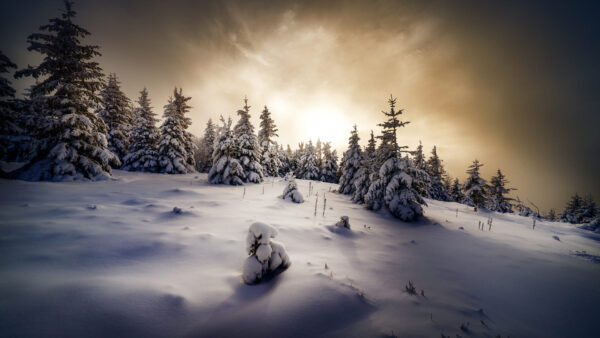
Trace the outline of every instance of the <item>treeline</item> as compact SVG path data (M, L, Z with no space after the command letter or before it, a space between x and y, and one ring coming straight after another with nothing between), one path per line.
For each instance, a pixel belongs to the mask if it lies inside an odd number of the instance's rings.
M356 125L351 132L347 151L343 155L340 170L341 174L339 192L351 196L353 202L366 205L367 209L378 210L385 207L395 216L401 219L411 221L422 215L422 206L427 204L423 198L460 203L471 206L476 210L482 208L501 213L516 213L520 215L572 223L588 223L600 217L600 212L591 195L583 198L576 193L559 216L553 208L543 215L534 203L529 202L529 206L518 198L509 197L510 192L515 189L508 186L509 181L500 169L488 181L481 176L480 170L483 165L476 158L466 171L467 179L461 183L458 178L452 178L446 171L434 145L428 158L424 153L421 142L415 150L408 150L408 146L398 146L396 133L410 122L399 119L403 111L395 108L396 100L390 96L388 112L382 112L387 120L377 125L383 128L381 135L376 136L371 132L366 146L361 147Z
M204 136L196 141L197 150L196 155L196 169L200 172L208 172L209 183L239 185L245 183L261 183L264 177L282 177L291 171L298 178L334 183L338 182L338 159L337 152L331 148L331 143L318 140L315 146L311 139L306 143L301 142L294 152L288 144L286 149L275 140L278 130L267 105L260 114L260 126L257 136L254 132L254 127L250 121L251 116L247 98L245 98L243 108L237 111L239 119L233 128L231 118L226 119L222 116L218 128L209 118L204 132Z
M351 196L353 201L373 210L385 208L398 218L409 221L423 214L424 198L455 202L499 212L541 217L541 213L535 205L508 196L513 189L500 169L487 182L480 174L481 163L476 160L467 168L468 178L463 182L449 176L434 146L428 158L421 144L413 151L397 144L397 132L410 122L400 120L403 111L395 108L396 100L391 96L380 136L371 133L366 146L361 147L356 125L351 132L348 149L343 155L338 168L338 155L331 145L320 141L300 143L294 151L288 144L285 149L275 141L278 130L267 106L261 111L258 134L250 121L250 107L247 100L237 114L239 118L234 127L232 120L221 117L219 127L209 120L203 138L197 139L187 131L192 122L186 115L191 107L181 89L176 88L163 109L163 120L159 128L146 88L142 90L135 104L123 93L116 74L104 75L95 58L101 55L98 46L84 45L81 41L91 33L72 22L76 14L67 0L63 14L28 37L29 50L40 53L44 59L39 65L18 70L16 64L0 52L0 74L14 72L14 78L32 78L34 82L23 99L17 99L9 79L0 76L0 160L11 162L26 162L25 166L2 176L30 180L96 180L110 177L112 168L156 173L179 174L197 171L208 173L209 183L228 184L261 183L266 176L283 176L292 171L297 178L339 183L339 192ZM575 194L561 214L552 209L544 216L548 219L576 223L589 222L599 217L598 207L590 195L583 198Z
M32 78L35 82L28 90L24 99L17 99L9 79L1 78L0 84L2 128L0 139L1 145L0 160L26 162L24 166L4 176L29 180L48 180L55 181L84 179L95 180L111 177L111 168L167 173L185 173L194 171L194 146L192 135L186 131L192 121L184 115L190 110L187 102L190 98L183 95L182 90L175 89L173 95L164 107L163 121L159 128L155 127L157 120L151 108L147 90L143 89L135 107L122 91L116 75L110 74L106 80L98 63L93 60L100 55L98 46L85 45L80 41L91 33L72 22L76 15L71 2L66 1L62 16L51 19L49 24L40 27L40 32L28 36L29 50L40 53L44 60L35 67L30 66L14 73L15 78ZM0 52L0 73L6 73L18 67Z

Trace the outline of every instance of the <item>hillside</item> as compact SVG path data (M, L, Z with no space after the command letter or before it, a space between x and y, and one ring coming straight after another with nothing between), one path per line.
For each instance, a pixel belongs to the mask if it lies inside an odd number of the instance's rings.
M424 219L417 224L403 223L382 212L374 213L350 202L348 197L331 192L337 185L312 182L319 197L315 216L315 195L308 196L309 181L297 180L306 202L300 205L279 199L286 183L281 179L268 179L264 184L233 187L206 184L206 174L172 175L130 173L116 170L111 181L50 183L0 180L0 333L4 337L43 336L106 336L307 337L320 336L349 337L408 336L412 337L467 336L488 337L587 337L596 335L597 306L600 302L600 236L563 223L538 222L534 231L531 218L482 212L476 214L465 205L428 200ZM268 223L279 229L278 241L284 243L293 265L266 283L248 287L240 279L247 229L255 221ZM332 226L343 215L349 215L352 231L343 231ZM412 280L418 294L409 294L404 287ZM478 221L485 223L483 232L478 229ZM323 195L327 200L323 217ZM491 232L486 222L492 217Z

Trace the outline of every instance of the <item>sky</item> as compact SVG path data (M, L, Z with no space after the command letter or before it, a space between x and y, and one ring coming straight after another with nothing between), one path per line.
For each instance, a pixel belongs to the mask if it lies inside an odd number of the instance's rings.
M599 9L591 2L574 3L543 1L148 1L76 1L77 22L93 34L83 42L99 45L102 56L98 60L105 73L117 73L125 93L135 101L143 87L148 88L155 112L160 115L175 86L191 97L191 132L201 137L208 118L217 121L220 115L234 117L247 95L256 128L261 109L267 104L279 129L279 142L293 146L307 139L329 141L340 152L346 148L352 124L357 124L363 145L372 129L377 135L390 94L397 98L397 107L404 109L403 119L411 122L399 132L399 143L414 149L420 140L428 154L435 144L450 176L464 180L466 167L476 158L483 163L482 173L487 180L500 168L516 190L513 194L544 209L562 209L569 196L576 192L600 198L600 113L600 34ZM27 36L61 12L63 2L46 0L4 0L0 14L0 47L20 68L39 63L40 56L27 51ZM29 83L15 80L13 84L21 92Z

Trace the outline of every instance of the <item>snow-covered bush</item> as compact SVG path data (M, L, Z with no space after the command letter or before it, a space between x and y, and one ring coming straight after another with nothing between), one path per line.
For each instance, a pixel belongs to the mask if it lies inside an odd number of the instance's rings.
M350 229L349 217L347 216L341 216L339 221L336 224L336 226L345 228Z
M260 222L255 222L250 226L246 241L246 250L249 256L245 261L243 267L243 279L246 284L255 284L261 281L265 275L273 272L280 268L287 268L291 263L283 244L272 240L278 233L276 229L270 225Z
M284 190L282 195L281 196L282 199L291 201L297 203L303 203L304 199L301 193L299 192L296 181L292 175L288 175L285 179L289 182L288 183Z

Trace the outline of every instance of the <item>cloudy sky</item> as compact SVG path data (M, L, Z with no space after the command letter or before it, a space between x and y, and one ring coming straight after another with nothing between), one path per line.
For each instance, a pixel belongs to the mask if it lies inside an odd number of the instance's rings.
M475 157L485 164L483 172L487 178L500 167L523 200L530 199L544 209L562 208L568 196L576 192L600 197L600 113L600 58L598 8L582 3L575 5L564 2L413 1L120 1L76 1L77 22L92 33L87 42L100 45L103 56L98 60L105 72L116 72L131 99L146 85L158 114L176 85L192 98L192 132L200 136L208 118L217 119L220 114L233 116L247 94L257 126L259 111L267 104L280 130L279 142L294 146L300 141L319 138L332 142L339 152L345 148L352 124L357 124L364 143L371 128L377 133L390 93L396 97L410 124L400 132L400 142L414 148L421 140L428 153L435 144L450 174L463 180L466 168ZM61 1L4 0L0 14L0 48L21 67L39 62L39 56L26 51L26 37L61 11ZM28 84L16 81L19 90Z

